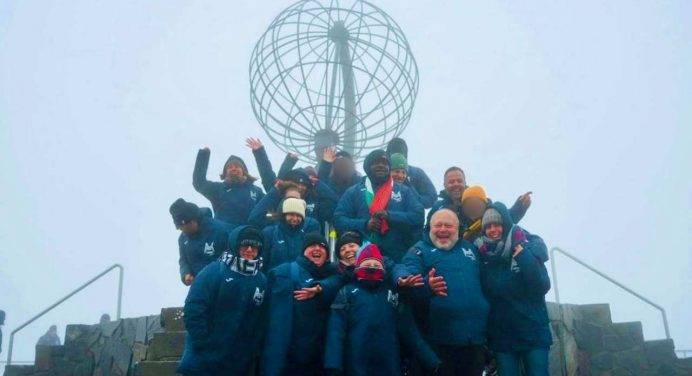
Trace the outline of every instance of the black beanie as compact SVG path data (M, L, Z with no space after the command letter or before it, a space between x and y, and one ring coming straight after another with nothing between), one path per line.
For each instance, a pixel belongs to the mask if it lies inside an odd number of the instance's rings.
M357 232L353 231L346 231L339 237L336 246L336 251L339 252L342 246L351 243L355 243L360 247L362 244L362 239L361 235Z
M377 149L370 152L365 159L363 163L363 169L366 175L370 176L370 168L373 163L377 160L381 158L385 158L389 164L389 159L385 151L381 149Z
M200 210L198 206L191 202L187 202L183 199L179 198L170 206L169 211L173 218L174 224L178 227L187 223L191 221L198 221L200 216Z
M309 176L306 171L300 168L289 171L285 176L284 180L293 182L297 184L303 184L308 187L312 186Z
M258 247L260 251L259 250L260 255L263 247L263 237L261 232L256 228L252 226L247 226L239 232L234 249L232 251L235 253L237 253L239 247L249 245Z
M351 160L353 159L351 154L349 152L342 150L341 150L336 153L335 152L335 157L338 158L345 158Z
M305 239L303 245L303 251L309 247L313 245L322 245L327 252L329 248L327 241L323 235L317 232L312 232L305 235Z
M389 141L387 148L387 155L390 156L395 153L399 153L403 154L408 159L408 148L406 142L402 138L396 137Z

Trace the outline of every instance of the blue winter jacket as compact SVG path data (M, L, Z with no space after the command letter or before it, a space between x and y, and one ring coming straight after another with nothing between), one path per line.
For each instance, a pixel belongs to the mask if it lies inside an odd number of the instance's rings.
M229 230L229 226L222 222L213 219L210 208L200 208L200 216L199 231L191 236L181 232L178 239L179 251L179 262L181 281L187 273L195 276L209 263L217 259L223 252L227 250L227 243Z
M459 346L484 344L486 340L486 326L489 306L482 292L477 251L476 246L460 238L452 249L448 251L435 248L427 233L406 255L403 260L406 274L403 269L397 269L398 277L404 277L408 275L420 274L424 276L425 286L413 289L413 297L421 303L428 304L428 317L424 326L427 327L427 337L434 345L448 345ZM443 276L447 286L447 296L443 297L434 295L427 285L427 275L432 268L436 268L436 275Z
M342 288L332 304L328 325L325 352L325 369L340 370L344 375L396 375L401 373L399 346L400 341L413 353L424 359L430 369L439 364L439 359L418 333L409 309L400 301L398 292L384 283L377 287L369 287L357 281L349 284Z
M319 180L326 182L329 186L336 194L339 199L342 196L348 188L358 183L362 177L358 172L354 171L349 182L344 183L346 184L341 184L332 179L331 173L333 164L329 162L323 160L319 162L317 171Z
M325 183L318 182L316 186L310 191L305 199L306 203L306 217L313 217L322 227L325 221L331 222L337 200L336 195ZM272 187L259 203L255 206L249 216L249 223L259 228L267 227L270 223L267 218L267 213L276 209L283 198L277 187Z
M207 180L206 177L210 154L208 150L202 149L198 152L193 174L193 187L210 201L216 219L227 223L233 227L243 224L247 224L250 213L254 207L264 196L263 190L253 184L254 180L249 178L243 183L232 185L224 181L220 182L212 182Z
M320 226L314 218L307 217L299 227L295 228L290 227L283 219L273 225L266 227L262 230L265 248L263 249L264 270L270 270L281 264L294 261L296 257L303 253L303 244L306 234L320 231Z
M409 165L408 168L408 178L412 186L420 196L420 200L425 209L431 208L437 199L437 192L434 185L423 169Z
M183 316L187 333L184 353L178 371L184 373L218 375L246 375L252 363L258 356L264 331L266 278L261 272L250 274L241 273L233 266L217 260L206 266L195 279L188 293L185 303ZM237 236L244 225L232 232L229 240L231 244L237 244Z
M544 295L550 290L550 281L544 264L548 259L547 247L541 238L516 226L515 231L525 231L527 242L523 244L523 251L511 260L481 253L481 273L484 292L490 304L490 312L488 324L488 334L490 347L497 352L523 351L536 348L548 348L552 343L549 321ZM497 202L491 205L502 214L505 229L510 229L513 223L506 208L503 204Z
M386 234L376 237L372 237L371 241L376 242L384 255L392 259L396 262L400 262L407 249L416 242L424 221L424 209L418 198L417 194L410 188L395 182L393 188L391 198L387 207L388 219L390 229ZM365 199L366 188L365 183L366 176L360 182L347 190L338 202L334 215L334 223L338 232L349 231L358 231L366 238L371 237L366 225L370 218L369 209Z
M320 284L323 280L336 277L334 267L328 263L319 268L301 254L294 262L283 264L271 270L268 275L269 290L267 331L262 359L263 374L267 376L276 376L288 373L295 374L299 369L312 370L322 368L325 331L331 302L339 291L328 286L339 286L335 284ZM294 291L306 287L312 287L319 283L323 291L311 299L300 301L294 299Z

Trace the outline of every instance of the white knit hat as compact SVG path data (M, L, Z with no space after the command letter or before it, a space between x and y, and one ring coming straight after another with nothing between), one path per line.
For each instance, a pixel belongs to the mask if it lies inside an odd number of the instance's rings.
M296 198L287 198L283 200L281 209L281 213L284 214L292 213L297 214L304 218L306 210L306 203L304 200Z

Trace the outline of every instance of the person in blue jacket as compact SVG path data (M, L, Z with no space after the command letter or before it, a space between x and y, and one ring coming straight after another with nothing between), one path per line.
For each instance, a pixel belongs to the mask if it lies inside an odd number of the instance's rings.
M248 218L252 209L264 196L262 189L254 185L255 178L249 175L246 165L241 158L233 155L228 158L220 175L222 182L213 182L206 179L210 155L210 148L203 148L198 151L193 174L193 188L210 201L216 219L227 223L233 227L248 223Z
M323 371L323 361L324 339L330 304L341 286L335 283L321 283L326 280L337 278L334 267L328 262L327 240L317 232L306 235L303 254L297 257L295 261L283 264L269 271L268 276L269 290L267 331L262 359L263 374L267 376L292 375L321 375Z
M401 373L400 342L406 346L420 357L427 360L430 369L436 368L440 363L438 358L419 334L412 319L410 310L403 308L396 288L387 282L383 257L377 245L369 244L362 249L358 256L355 271L355 279L342 288L331 306L331 312L328 324L325 351L325 368L329 374L362 375L396 375Z
M411 185L420 196L420 201L425 209L431 208L437 198L437 191L434 185L423 169L408 164L408 178ZM408 148L406 142L401 138L396 137L389 141L386 151L389 158L396 153L400 153L408 160Z
M337 199L336 195L325 183L311 178L304 169L299 168L290 171L281 179L277 180L274 186L268 191L266 196L257 204L250 214L249 219L249 223L258 227L264 227L268 225L267 214L277 208L287 189L292 188L297 188L301 195L301 198L306 201L306 217L314 218L322 227L325 221L329 222L332 218Z
M264 262L264 270L270 270L279 265L288 262L294 261L303 251L303 245L306 234L319 231L320 227L316 220L309 217L305 217L306 205L304 200L296 198L286 198L281 202L280 207L281 217L276 224L266 227L262 231L266 245L266 249L263 256Z
M334 223L338 232L351 231L358 231L371 242L378 244L387 257L391 258L395 262L399 262L408 248L416 242L424 221L424 209L416 194L411 188L394 181L390 176L390 169L389 160L384 150L374 150L366 158L363 165L367 175L357 184L349 188L340 199L334 213Z
M278 175L274 172L272 165L269 159L265 148L260 140L256 138L248 138L246 141L246 145L251 149L257 165L262 185L266 193L269 192L274 185L277 179L283 177L294 168L298 160L297 154L289 153L286 155L280 167Z
M356 170L352 157L347 151L336 151L331 148L326 148L323 154L323 157L318 164L317 172L319 180L326 182L339 198L343 195L348 188L358 183L362 177Z
M460 168L456 166L452 166L445 171L443 182L444 189L439 192L437 200L427 214L426 227L428 227L432 216L436 211L442 208L446 208L455 211L460 219L463 233L466 223L473 222L464 213L462 209L462 198L467 186L465 172ZM531 204L531 196L532 192L527 192L517 198L516 202L509 211L515 222L519 222L523 218ZM481 206L479 217L483 213L484 207ZM488 203L493 201L487 199Z
M490 305L490 312L488 322L488 333L490 349L494 351L500 375L522 375L536 376L549 374L548 356L552 340L544 295L550 290L550 281L544 264L548 259L546 246L541 238L528 232L514 224L507 208L502 203L496 202L489 205L482 218L484 235L476 240L480 253L482 285Z
M180 277L182 282L187 286L191 285L196 275L209 263L217 259L227 249L228 225L212 218L211 210L207 208L200 208L195 204L179 198L170 206L169 212L172 216L175 227L181 231L178 240Z
M255 369L263 336L265 315L267 279L260 270L263 244L260 231L250 226L238 226L229 236L230 250L224 253L220 259L206 266L194 281L185 301L183 317L187 333L184 352L177 371L185 375L200 375L217 376L249 375Z
M457 215L449 209L441 209L433 215L430 230L421 241L411 248L403 260L405 269L399 268L397 277L402 278L407 275L425 275L424 286L411 288L413 298L428 305L427 318L423 326L426 337L442 361L439 370L439 375L481 375L485 361L486 326L489 306L482 292L477 248L459 237L459 221Z

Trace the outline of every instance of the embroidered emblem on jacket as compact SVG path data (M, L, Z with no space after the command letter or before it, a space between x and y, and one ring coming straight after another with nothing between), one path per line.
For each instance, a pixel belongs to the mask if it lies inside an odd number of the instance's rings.
M392 191L391 195L391 199L396 202L401 202L402 200L402 195L400 191L396 192Z
M258 306L261 305L264 299L264 291L259 289L259 287L257 287L254 294L253 299L254 303Z
M399 300L398 297L398 293L394 293L390 290L388 290L388 296L387 298L388 302L392 304L392 306L396 308L398 305Z
M210 244L205 242L204 253L206 255L213 255L215 251L213 242Z

